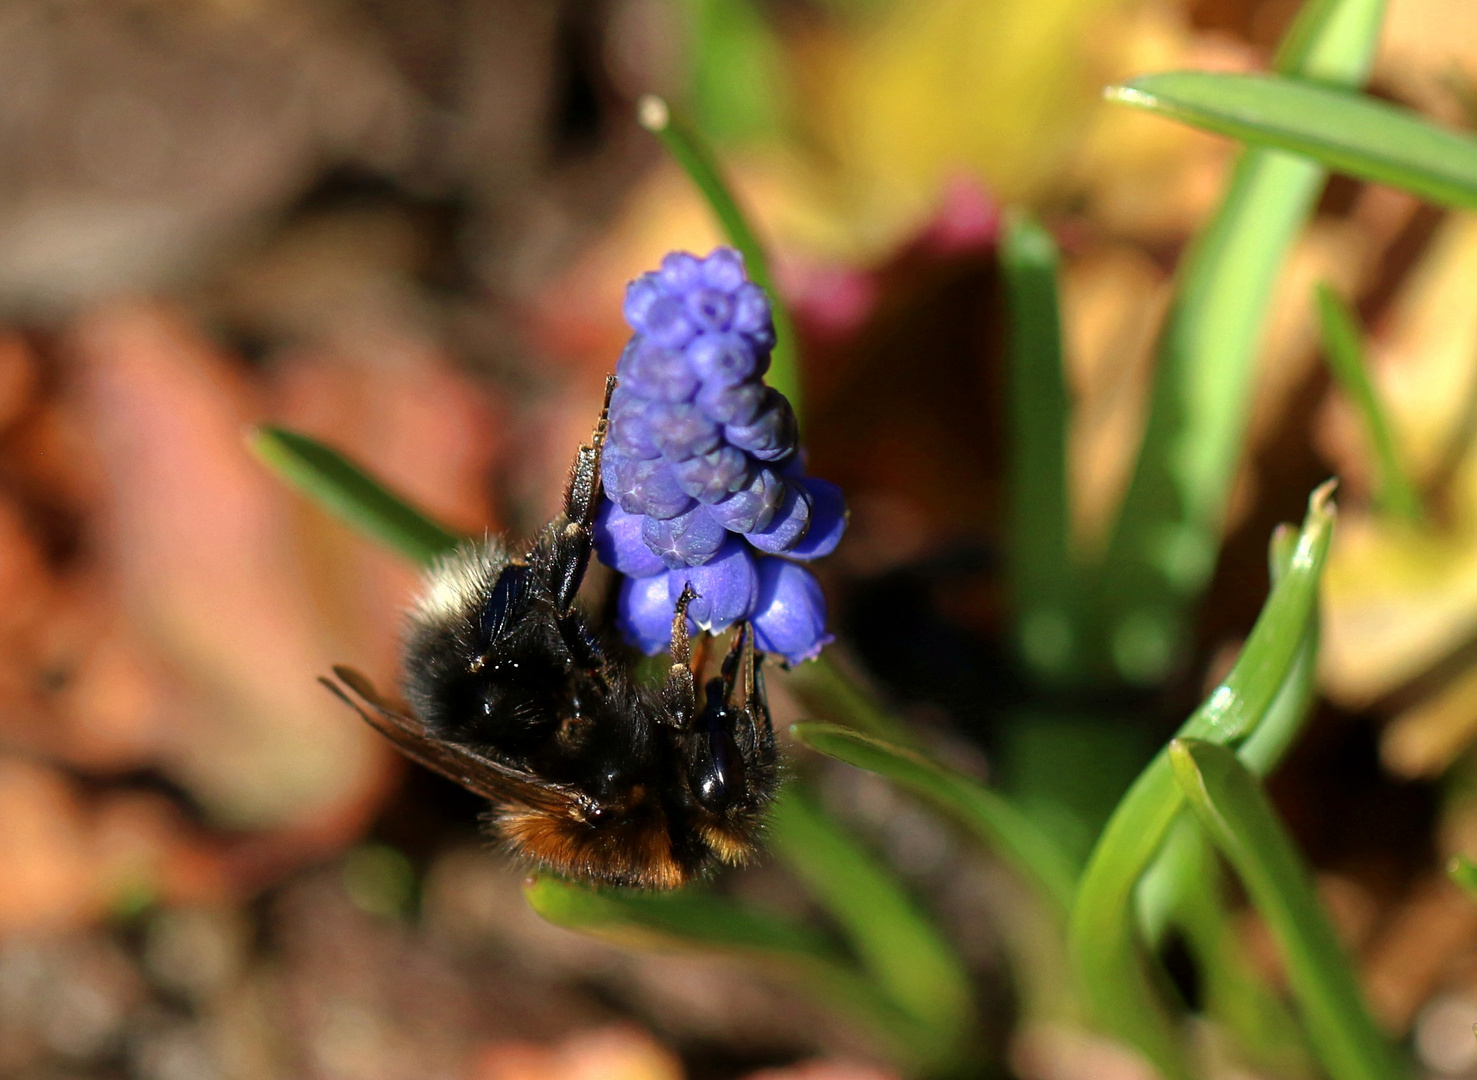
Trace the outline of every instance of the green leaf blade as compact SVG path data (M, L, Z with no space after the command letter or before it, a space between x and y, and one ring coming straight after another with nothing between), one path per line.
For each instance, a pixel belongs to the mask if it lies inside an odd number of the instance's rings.
M948 943L890 873L792 784L788 786L770 812L769 827L776 853L839 924L878 987L906 1014L935 1032L944 1043L957 1047L974 1012L972 983Z
M1060 681L1078 668L1074 654L1080 646L1071 556L1067 482L1067 433L1069 406L1064 369L1057 279L1059 255L1051 233L1029 218L1017 217L1008 223L1001 241L1000 256L1009 315L1010 566L1016 612L1018 646L1029 667L1039 675Z
M749 906L737 904L694 888L665 893L593 888L553 877L537 876L524 885L525 898L534 912L551 924L629 948L719 952L757 963L765 969L788 971L820 999L880 1036L897 1055L917 1061L929 1061L933 1053L932 1034L880 995L856 967L821 934Z
M1449 879L1466 893L1472 900L1477 901L1477 864L1465 856L1457 855L1449 861L1446 869Z
M1254 148L1242 154L1216 216L1196 238L1179 267L1177 288L1160 340L1149 417L1135 470L1110 542L1093 637L1095 653L1124 680L1141 684L1155 684L1182 658L1179 643L1187 639L1189 613L1213 571L1234 478L1241 459L1257 355L1262 344L1271 303L1286 255L1315 203L1325 173L1314 162ZM1384 0L1309 0L1278 52L1278 70L1287 75L1350 87L1361 85L1368 73L1385 8Z
M1140 879L1158 855L1169 830L1184 806L1165 751L1160 752L1129 789L1100 836L1079 884L1070 925L1071 949L1084 993L1100 1023L1144 1051L1165 1074L1175 1077L1189 1076L1180 1036L1165 1011L1136 936L1136 891ZM1274 587L1231 672L1181 727L1179 735L1235 745L1252 735L1285 688L1315 615L1319 581L1328 552L1334 518L1331 483L1314 492L1304 524L1288 557L1288 567Z
M1409 521L1419 520L1422 513L1420 497L1396 447L1386 408L1369 375L1360 329L1354 314L1331 287L1324 283L1318 286L1316 296L1324 354L1331 372L1360 415L1375 458L1378 478L1376 500L1380 507Z
M1169 757L1177 786L1212 839L1235 868L1255 906L1266 921L1285 958L1288 979L1319 1057L1334 1080L1403 1080L1405 1073L1394 1053L1368 1015L1348 961L1316 897L1312 880L1259 784L1231 749L1195 739L1177 739L1169 746Z
M1071 863L1052 838L1004 797L960 773L915 752L839 725L817 722L803 722L791 726L793 736L819 753L888 778L957 822L1013 867L1064 920L1076 888Z
M1404 189L1435 203L1466 209L1477 207L1477 140L1444 129L1410 112L1371 98L1300 80L1267 75L1246 75L1185 71L1145 75L1107 90L1108 99L1255 145L1297 154L1358 178Z
M463 538L439 524L394 493L340 453L308 436L279 427L267 425L254 429L247 438L251 450L264 465L313 502L351 526L422 565L428 565L457 546Z

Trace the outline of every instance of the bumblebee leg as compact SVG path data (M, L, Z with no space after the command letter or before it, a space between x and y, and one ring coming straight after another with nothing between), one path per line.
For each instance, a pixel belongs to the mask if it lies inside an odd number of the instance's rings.
M732 706L742 662L750 653L747 646L751 628L746 620L738 624L737 631L721 666L723 703L726 708Z
M691 727L696 711L696 695L695 680L691 665L691 651L687 621L688 606L697 595L689 582L684 588L675 606L670 653L672 662L663 691L663 698L679 729L685 730Z
M563 512L546 530L538 545L540 555L549 577L549 585L557 614L562 617L569 613L589 563L592 547L592 529L601 498L601 456L608 426L610 400L616 385L615 376L609 376L606 382L604 402L589 445L582 445L572 466L565 492Z
M755 651L752 632L745 641L745 714L756 727L761 747L768 753L773 753L775 740L762 667L765 653Z

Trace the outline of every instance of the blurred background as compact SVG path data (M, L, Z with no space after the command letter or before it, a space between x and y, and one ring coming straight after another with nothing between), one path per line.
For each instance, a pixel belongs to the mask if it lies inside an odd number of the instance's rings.
M1477 1076L1477 912L1439 874L1444 855L1477 846L1477 476L1468 444L1477 414L1477 223L1387 189L1331 180L1280 287L1228 536L1188 667L1116 727L999 723L1021 690L1004 653L1000 579L1003 310L993 248L1003 207L1022 204L1042 216L1062 244L1074 537L1084 557L1101 550L1139 441L1156 329L1183 244L1220 198L1233 146L1099 101L1105 83L1161 68L1259 69L1297 9L1292 0L10 0L0 7L0 1076L28 1080L730 1078L876 1080L893 1075L868 1036L771 975L726 958L626 951L544 925L522 903L521 875L478 840L479 800L405 763L314 681L338 661L390 682L414 570L295 497L247 454L244 427L270 419L332 442L458 529L529 532L547 519L627 333L619 317L623 285L673 247L705 252L720 238L697 194L634 120L634 102L650 90L684 103L719 147L735 185L768 238L802 338L811 471L843 484L854 514L846 542L822 566L841 660L970 768L1009 779L1084 847L1136 768L1227 665L1266 592L1266 535L1335 472L1343 511L1325 590L1324 705L1272 791L1308 854L1382 1023L1412 1043L1430 1076ZM1003 966L1013 898L1000 869L880 782L840 769L822 774L828 804L885 855L948 929L979 980L982 1024L1009 1075L1067 1080L1142 1075L1080 1029L1018 1030ZM1357 418L1319 364L1309 289L1323 277L1357 300L1399 438L1441 527L1418 535L1365 512L1373 466ZM1371 90L1463 128L1477 117L1477 5L1457 0L1392 0ZM803 916L805 893L767 864L721 886ZM1042 740L1081 747L1077 773L1039 776ZM1248 917L1246 945L1269 970L1277 962L1264 932ZM779 722L802 715L779 679Z

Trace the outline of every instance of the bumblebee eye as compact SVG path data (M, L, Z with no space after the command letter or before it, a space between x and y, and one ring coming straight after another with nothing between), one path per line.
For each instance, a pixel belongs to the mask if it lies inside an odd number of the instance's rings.
M744 786L744 762L732 734L724 728L709 731L706 740L706 755L700 755L699 767L694 777L695 793L700 803L709 810L716 811L724 809Z
M501 571L481 616L481 630L484 642L490 644L498 639L509 627L523 608L530 581L530 569L526 565L510 564Z

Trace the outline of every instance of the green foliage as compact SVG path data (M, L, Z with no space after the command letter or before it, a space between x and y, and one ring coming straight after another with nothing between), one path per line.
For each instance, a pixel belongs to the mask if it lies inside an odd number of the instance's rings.
M1477 208L1477 140L1446 130L1405 110L1371 98L1289 78L1197 72L1173 72L1140 77L1107 91L1111 99L1259 146L1291 152L1357 178L1401 188L1433 202L1460 208Z
M391 492L343 455L305 435L270 425L256 428L247 439L252 450L265 465L315 503L352 526L419 564L426 565L456 546L461 539Z
M684 0L691 31L691 71L689 93L693 112L705 132L717 140L740 139L771 134L780 123L784 105L781 45L759 0Z
M592 888L545 876L529 880L524 895L534 911L551 923L626 947L715 952L736 956L769 969L783 971L884 1038L892 1050L907 1059L927 1050L924 1030L892 1001L879 992L831 940L813 929L699 889L662 893Z
M1341 387L1353 402L1364 424L1378 469L1376 500L1382 509L1410 520L1419 519L1422 511L1420 497L1397 451L1385 408L1376 388L1369 378L1360 329L1354 313L1325 282L1319 286L1316 293L1324 353L1331 371Z
M1240 463L1256 358L1282 264L1324 181L1324 171L1309 162L1253 150L1242 154L1218 213L1193 243L1181 265L1171 309L1161 333L1148 422L1139 458L1100 577L1099 648L1121 677L1139 684L1157 683L1182 657L1181 643L1188 640L1187 619L1214 566L1235 471ZM1317 0L1306 5L1278 55L1278 69L1286 76L1357 87L1367 75L1384 9L1383 0Z
M1448 877L1473 899L1477 902L1477 865L1465 856L1455 856L1449 862L1447 868Z
M1332 1080L1398 1080L1406 1075L1389 1045L1367 1013L1347 959L1317 899L1312 880L1258 782L1230 748L1200 739L1183 737L1170 742L1168 753L1176 785L1215 844L1231 863L1278 944L1285 963L1288 980L1320 1059Z
M1010 320L1009 369L1010 566L1017 624L1017 646L1029 669L1038 674L1061 682L1081 669L1076 584L1069 544L1070 525L1067 495L1067 429L1069 406L1064 376L1057 281L1058 251L1049 233L1033 220L1017 218L1008 224L1001 241L1000 257Z
M1071 864L1051 836L1043 832L1004 797L968 777L913 750L894 745L838 724L807 722L791 726L792 735L810 748L852 765L885 776L958 823L1009 864L1036 890L1043 905L1065 920L1076 887Z
M1169 1077L1189 1076L1181 1038L1170 1021L1135 933L1134 902L1137 883L1156 857L1184 802L1173 780L1166 750L1161 752L1135 782L1104 829L1080 883L1070 925L1071 947L1081 984L1098 1022L1138 1047ZM1275 586L1233 669L1180 729L1179 735L1236 746L1253 734L1286 687L1316 608L1318 584L1331 536L1334 513L1329 485L1315 492L1286 572Z
M782 793L770 815L769 826L780 858L834 918L879 990L928 1032L941 1057L966 1040L967 1025L974 1015L973 988L953 949L886 868L822 812L800 785L790 784Z

